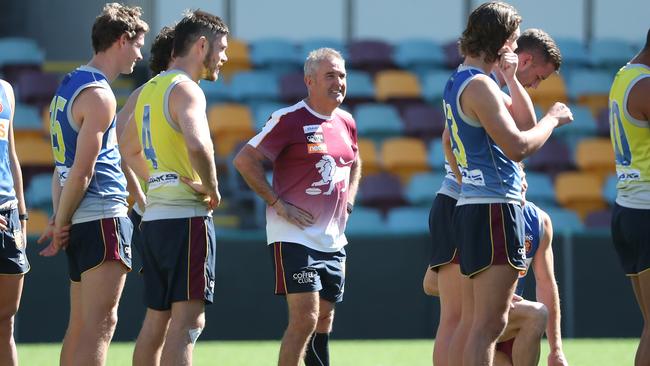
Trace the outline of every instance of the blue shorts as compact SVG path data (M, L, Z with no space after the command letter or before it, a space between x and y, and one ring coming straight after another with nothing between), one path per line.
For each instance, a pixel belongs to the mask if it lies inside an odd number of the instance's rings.
M650 227L646 225L650 222L650 210L628 208L615 204L612 213L612 220L611 229L614 246L617 252L625 274L629 276L635 276L646 270L650 269Z
M131 270L131 248L130 243L133 227L128 217L117 217L113 218L107 218L71 225L69 243L65 251L68 259L69 278L74 282L80 282L82 273L95 268L107 261L113 260L122 262L127 269Z
M2 240L0 244L0 274L13 275L23 274L29 271L30 267L26 254L26 238L23 238L22 231L22 227L19 220L18 213L18 208L8 210L0 211L0 214L6 219L8 228L6 231L1 231Z
M275 295L283 295L290 293L319 292L320 298L333 303L341 302L343 298L345 279L345 266L346 254L344 248L337 252L323 252L312 249L300 244L285 242L278 242L268 245L273 261L275 276Z
M145 289L145 305L149 308L161 311L170 310L173 302L196 300L201 300L210 305L213 301L215 274L216 242L213 222L211 217L198 217L145 221L141 223L142 236L143 270Z
M431 239L431 257L429 263L429 268L435 270L444 265L450 263L458 263L457 251L452 222L453 215L457 200L444 194L437 194L432 205L429 216L429 228Z
M457 206L454 212L453 220L455 236L458 241L460 256L461 274L470 277L494 265L509 265L517 271L526 270L524 235L525 225L522 207L518 204L500 203L492 203L490 204L469 204Z

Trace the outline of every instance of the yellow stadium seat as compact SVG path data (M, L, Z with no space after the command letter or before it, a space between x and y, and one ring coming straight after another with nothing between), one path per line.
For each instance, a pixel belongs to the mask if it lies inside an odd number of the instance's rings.
M568 101L566 84L561 75L553 73L545 80L541 82L539 86L535 89L529 88L528 92L534 104L540 107L545 112L551 107L554 102L558 102L567 103Z
M379 173L381 169L377 155L376 147L373 141L369 139L358 139L358 148L362 163L362 175L365 176L374 174Z
M53 166L53 154L49 139L46 139L41 136L23 135L16 135L16 151L21 165L28 166Z
M230 104L220 104L210 107L208 113L208 121L212 138L215 146L215 151L218 156L224 157L228 155L239 142L246 141L252 137L255 133L251 111L246 105L232 103Z
M49 221L49 217L47 213L41 210L35 209L33 210L28 210L29 214L29 219L27 227L27 235L39 237L45 230L47 226Z
M421 99L421 88L417 76L410 72L397 70L385 70L377 73L375 80L376 99L383 102L398 99Z
M233 74L242 71L246 71L251 69L251 64L248 45L243 41L236 39L229 39L227 52L228 60L222 67L220 70L220 74L228 81Z
M420 139L414 138L407 138L398 137L394 138L386 139L382 145L380 154L384 169L389 172L399 176L403 185L407 184L412 175L429 170L429 166L427 160L427 152L425 144Z
M579 142L576 150L576 162L580 170L591 173L599 177L601 183L610 175L615 173L615 159L610 139L606 138L591 138L582 140Z
M589 213L607 208L607 204L602 195L602 185L599 177L590 173L576 172L565 172L557 175L555 185L556 197L558 202L564 207L573 210L579 215L582 221Z

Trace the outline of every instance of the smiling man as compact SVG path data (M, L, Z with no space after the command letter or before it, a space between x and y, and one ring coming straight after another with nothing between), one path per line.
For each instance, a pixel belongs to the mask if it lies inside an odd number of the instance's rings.
M355 121L350 114L338 108L345 98L346 74L344 61L339 52L327 47L310 52L304 66L304 78L308 91L308 97L295 105L274 112L261 132L250 140L235 158L234 164L247 183L267 204L267 239L275 270L275 294L287 296L289 323L282 340L278 365L298 366L304 358L305 366L329 365L328 341L334 315L334 304L343 300L346 254L344 248L347 242L344 232L347 220L352 209L361 173ZM273 185L266 180L263 163L266 159L273 163Z

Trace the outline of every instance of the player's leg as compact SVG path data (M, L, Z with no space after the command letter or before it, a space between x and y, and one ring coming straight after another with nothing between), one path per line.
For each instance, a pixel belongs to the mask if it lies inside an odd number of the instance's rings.
M117 309L126 278L127 269L120 261L106 261L98 267L82 273L81 278L81 300L82 326L78 345L74 359L75 365L105 365L107 351L117 323Z
M283 336L280 350L278 366L298 366L303 357L307 341L316 328L319 314L319 296L318 292L308 292L304 293L290 293L286 295L289 316L288 325Z
M463 364L464 360L464 350L468 336L472 326L474 309L473 280L467 277L461 276L460 281L461 301L461 314L459 323L457 327L453 332L448 353L448 364L454 366Z
M143 324L136 341L133 357L133 366L158 366L160 363L164 341L169 325L171 311L160 311L149 308L147 308Z
M506 354L500 351L496 350L495 352L494 359L494 366L513 366L513 364L511 361L510 357Z
M512 349L512 359L514 365L521 366L535 366L539 363L541 340L547 324L548 316L548 312L545 306L541 303L522 300L514 303L509 312L507 326L499 340L506 340L514 338Z
M439 325L436 334L433 352L433 361L436 366L444 366L448 364L450 347L453 334L458 327L461 319L461 277L459 265L451 263L438 268L438 278L440 297L440 316ZM428 272L435 272L431 270Z
M647 270L636 276L632 276L631 279L635 295L643 317L644 322L641 336L635 359L635 366L645 366L650 365L650 270Z
M473 284L472 288L474 297L474 308L472 324L464 351L463 365L467 366L486 365L492 365L496 341L506 327L509 308L518 273L512 267L505 265L495 265L475 275L472 279Z
M60 357L60 362L61 366L75 366L74 359L79 344L83 322L81 303L81 283L78 281L70 281L70 307L69 320L62 346Z
M0 277L0 293L3 293L0 297L0 365L17 365L18 363L16 347L13 335L14 325L14 317L18 310L23 286L24 275L8 275L2 274Z
M172 304L171 317L169 326L162 351L161 362L161 366L183 366L192 364L192 355L194 346L198 338L205 326L204 300L190 300L188 301L175 302Z
M335 305L332 301L325 300L321 297L319 300L319 312L317 324L314 332L309 338L306 348L304 361L306 366L330 366L329 349L329 336L331 332L334 315Z
M438 279L438 272L427 267L423 280L423 290L426 295L431 296L439 296Z

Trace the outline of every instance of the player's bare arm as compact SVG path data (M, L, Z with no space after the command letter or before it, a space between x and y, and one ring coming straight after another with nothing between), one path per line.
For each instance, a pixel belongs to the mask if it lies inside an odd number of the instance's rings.
M141 90L142 90L142 86L141 86L134 91L133 91L120 111L116 114L116 133L119 139L125 129L126 125L133 115L137 100ZM122 158L121 167L127 181L127 190L141 208L145 208L145 195L138 181L135 173L126 162L126 160Z
M358 188L362 173L362 161L359 153L356 159L351 167L350 174L350 178L348 188L348 204L354 205L357 192L358 192Z
M271 207L277 211L278 215L302 228L312 225L314 221L312 215L306 211L284 201L276 194L266 178L263 166L266 157L258 150L252 146L247 144L242 148L233 161L234 166L239 172L250 187L256 193Z
M471 118L478 120L485 129L488 134L504 152L508 158L514 161L520 161L529 156L540 148L551 134L554 128L570 122L573 118L570 109L562 103L556 103L534 128L527 131L520 131L502 100L501 93L496 84L486 75L480 75L470 82L460 97L462 109Z
M634 118L644 121L650 121L650 78L645 78L638 81L631 89L628 96L627 109L630 115Z
M201 179L200 186L194 187L196 189L202 187L203 191L210 199L209 207L213 208L218 206L221 198L218 189L218 184L214 159L214 150L205 112L207 103L204 95L198 84L187 82L181 82L172 89L169 98L169 109L172 120L177 123L183 134L187 149L190 162Z
M509 91L510 95L503 93L504 100L519 130L524 131L531 129L537 122L533 104L528 94L523 86L519 81L516 76L519 59L517 54L512 51L511 47L504 46L501 52L499 62L496 68L501 75Z
M543 231L543 235L540 239L540 246L532 263L536 281L537 300L545 305L549 313L546 331L550 352L548 358L548 366L566 366L568 364L564 355L561 336L561 319L559 293L554 273L554 257L552 247L553 228L550 217L545 213L541 213Z

